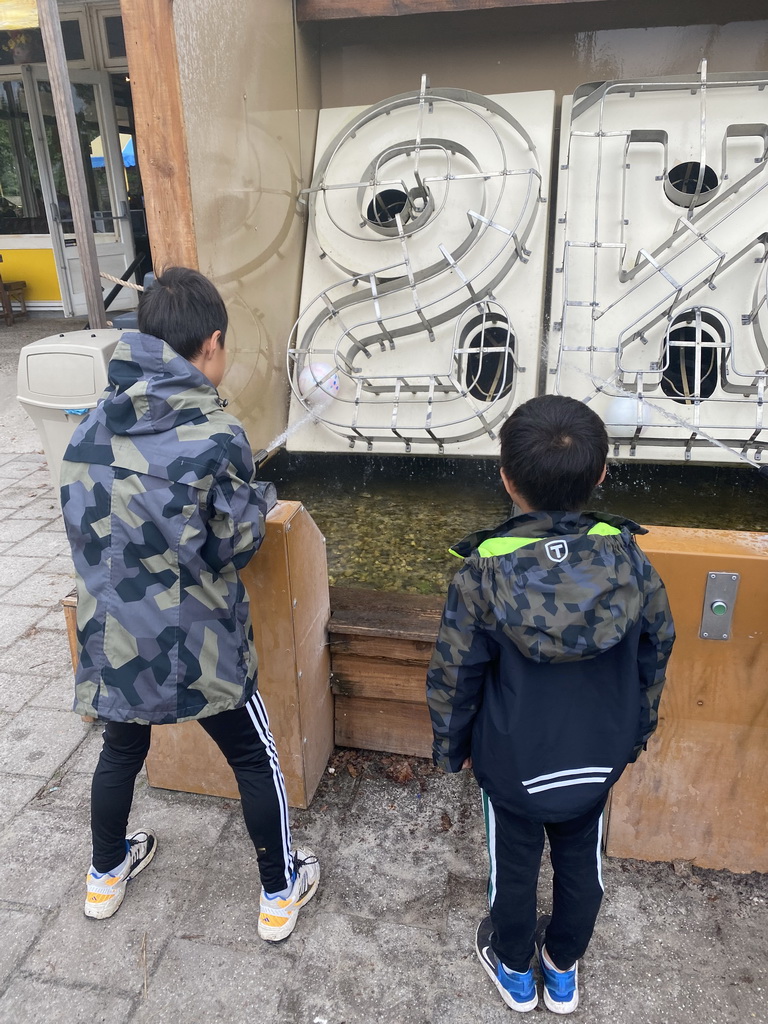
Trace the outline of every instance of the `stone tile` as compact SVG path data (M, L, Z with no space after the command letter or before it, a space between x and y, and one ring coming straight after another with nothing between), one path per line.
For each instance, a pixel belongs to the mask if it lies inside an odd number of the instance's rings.
M61 530L41 529L32 537L28 537L13 545L14 554L20 556L36 556L52 558L61 555L69 555L70 549L62 526ZM5 542L4 529L0 536L0 542ZM37 529L38 524L32 524Z
M23 519L5 519L0 538L4 544L16 544L28 537L41 527L41 523L37 520L27 521ZM27 553L19 551L19 554Z
M74 568L71 556L67 546L65 553L57 555L47 561L44 567L45 571L54 574L71 577L72 581L72 587L74 590Z
M2 796L0 803L0 827L6 824L24 807L34 798L37 793L46 783L46 777L30 775L14 775L3 771L0 775L0 789Z
M37 622L36 627L41 630L48 630L57 631L65 630L66 624L63 608L59 605ZM71 587L74 588L74 577L71 581Z
M423 974L419 978L429 1006L431 1020L446 1024L511 1024L510 1019L513 1013L504 1003L476 957L473 930L470 944L459 953L450 953L430 963L431 970L427 979ZM539 1010L543 1010L543 1003L540 997Z
M24 958L30 946L42 929L45 919L41 913L32 910L16 908L8 906L0 906L0 932L4 938L0 946L0 991L4 988L8 981ZM2 1004L0 1000L0 1012L2 1012Z
M27 606L15 607L10 605L0 604L0 649L5 648L6 650L20 640L40 619L45 613L45 609ZM0 655L0 671L7 671L14 668L13 661L7 662L4 655Z
M103 723L83 723L85 737L82 744L71 754L66 763L66 771L68 775L77 774L84 774L90 777L95 769L102 746Z
M199 889L190 903L182 924L183 930L222 946L251 940L258 942L256 931L260 893L260 881L256 856L242 819L239 804L232 802L232 822L211 854L206 873ZM313 916L314 900L302 914Z
M24 705L40 688L39 682L35 682L34 690L25 685L26 680L16 674L1 672L0 677L0 707L11 714L20 710Z
M90 989L81 984L57 984L44 979L32 977L19 977L14 979L0 998L0 1020L29 1024L119 1024L126 1024L131 1016L132 1003L127 997L112 994L98 986Z
M302 987L306 982L297 980L294 956L285 943L272 947L254 940L252 947L235 950L213 946L181 936L174 939L164 952L160 965L150 979L147 999L140 1002L131 1024L176 1024L180 1021L198 1024L255 1024L260 1021L275 1024L311 1024L312 1016L288 1017L279 1013L277 1007L282 993L291 988ZM334 1024L344 1017L333 1017Z
M301 916L291 942L301 946L302 954L297 973L302 979L300 985L286 985L282 992L278 1008L281 1017L293 1021L311 1021L319 1019L351 1023L372 1020L379 1024L431 1024L440 1019L433 1016L431 1002L438 936L427 929L322 911L316 915L309 929Z
M36 497L23 508L12 513L11 519L21 518L39 520L46 520L53 521L58 519L61 514L61 507L52 492L50 496Z
M50 776L84 739L84 725L72 712L25 708L13 717L12 721L0 734L0 771L22 774Z
M9 509L13 511L20 509L33 502L38 497L37 493L31 493L27 490L21 490L17 485L0 489L0 508Z
M26 707L31 708L43 708L71 712L74 700L74 678L71 668L52 681L46 683L28 700Z
M82 891L84 872L88 867L91 851L89 817L87 802L77 814L66 806L56 813L36 808L36 801L31 801L0 831L0 892L7 896L11 894L15 905L50 910L71 899L82 904ZM41 879L41 884L19 885L21 878ZM0 1008L0 1020L4 1019Z
M40 675L26 671L20 671L15 674L4 670L0 675L0 706L10 713L14 713L46 691L50 690L36 706L55 707L54 694L54 687L62 685L60 681L64 674L60 672L58 678L52 682L46 675ZM0 661L6 669L12 664L12 659L6 656L6 652L0 652ZM71 697L65 709L71 709ZM70 695L73 690L73 683L70 683Z
M44 610L25 607L16 611L24 611L35 617L35 623L11 646L0 652L0 671L8 673L27 673L34 676L43 682L60 676L71 667L71 657L65 632L36 629L36 622L44 615ZM0 624L7 606L0 605Z
M31 606L49 609L60 604L61 600L71 592L73 585L73 577L46 573L38 573L4 593L0 599L5 603L11 603L21 606Z
M6 480L13 479L23 480L27 483L26 490L29 490L34 484L34 479L39 470L47 468L44 464L36 458L29 458L25 455L16 458L6 463L3 467L3 474Z
M460 857L446 830L446 821L459 822L466 809L470 781L435 774L429 778L424 792L416 781L398 787L383 779L365 779L357 791L352 809L341 824L328 855L320 848L315 851L326 866L323 903L327 910L395 921L418 926L434 915L435 907L443 908L449 872L482 877L484 850L481 839L465 845ZM444 921L437 925L433 920L431 927L444 928Z
M41 569L46 563L46 559L37 557L5 557L2 563L2 573L0 577L0 587L3 592L15 586L19 583L31 577Z
M50 776L38 790L29 806L30 810L48 812L55 816L64 813L72 814L81 821L87 822L89 817L91 782L92 774L85 774L68 772L68 762Z
M65 869L79 884L69 891L59 913L26 961L25 970L59 980L88 977L95 962L99 962L99 984L107 990L139 994L144 988L144 967L143 938L146 933L146 960L148 977L153 975L156 961L171 938L178 931L188 905L196 896L207 868L208 859L231 812L207 799L202 806L195 797L178 803L141 783L137 787L129 828L151 827L158 835L158 850L151 864L129 884L123 904L115 917L104 923L84 918L82 879L89 862L71 861ZM255 938L255 916L248 945L242 949L245 955ZM83 811L76 810L76 816L87 822L87 800ZM66 794L58 815L63 817L69 805Z

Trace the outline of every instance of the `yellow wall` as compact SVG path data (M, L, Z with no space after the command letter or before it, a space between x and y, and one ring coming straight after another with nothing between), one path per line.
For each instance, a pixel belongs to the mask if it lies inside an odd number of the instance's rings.
M27 284L25 299L30 302L38 301L43 302L61 301L61 297L52 249L10 249L0 244L0 252L4 258L0 266L0 275L7 281L24 280Z

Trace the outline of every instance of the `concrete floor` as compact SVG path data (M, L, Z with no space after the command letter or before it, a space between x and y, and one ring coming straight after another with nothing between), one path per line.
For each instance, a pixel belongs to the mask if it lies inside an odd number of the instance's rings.
M156 829L160 845L153 865L132 883L118 916L101 923L83 917L84 875L89 859L88 788L100 745L98 726L86 726L70 712L72 679L60 600L73 587L70 563L58 508L35 430L13 399L16 360L22 343L62 330L59 321L34 320L0 328L0 550L0 786L0 1021L28 1024L218 1024L494 1024L512 1019L473 955L474 928L485 911L486 860L477 788L468 773L446 778L421 759L338 751L309 810L292 812L294 840L316 850L322 865L321 888L287 943L272 947L257 939L258 881L255 861L236 802L151 789L140 776L131 825ZM581 966L582 1002L572 1019L593 1024L732 1024L768 1022L768 876L698 870L687 865L606 859L604 866L606 897L592 944ZM539 893L542 912L549 906L549 870L545 864Z

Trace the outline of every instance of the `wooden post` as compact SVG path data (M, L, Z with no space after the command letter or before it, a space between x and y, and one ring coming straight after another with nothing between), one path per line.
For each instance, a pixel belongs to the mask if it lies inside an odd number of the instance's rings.
M198 263L187 158L186 137L180 85L172 0L120 0L133 100L137 151L145 197L145 209L154 265L157 274L169 265L183 265L197 269Z
M107 324L102 292L81 149L79 143L70 83L58 10L56 0L38 0L38 12L59 135L62 158L68 190L80 262L89 321L91 328L105 328Z

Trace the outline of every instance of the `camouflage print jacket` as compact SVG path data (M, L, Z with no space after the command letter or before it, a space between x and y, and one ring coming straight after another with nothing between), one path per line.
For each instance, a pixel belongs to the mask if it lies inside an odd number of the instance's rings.
M456 773L471 754L475 775L493 803L533 820L556 821L578 816L596 803L639 752L654 730L666 666L674 640L674 628L663 584L633 537L646 531L627 519L593 513L533 513L513 517L498 528L471 535L453 550L466 559L450 587L427 679L427 695L433 726L435 763Z
M75 712L108 720L143 723L171 723L215 714L242 705L255 690L257 665L247 593L238 576L261 542L271 485L253 484L253 457L241 424L226 413L215 389L201 372L157 338L134 333L122 336L109 367L109 387L103 400L77 427L62 463L62 507L77 576L79 665L76 675Z

